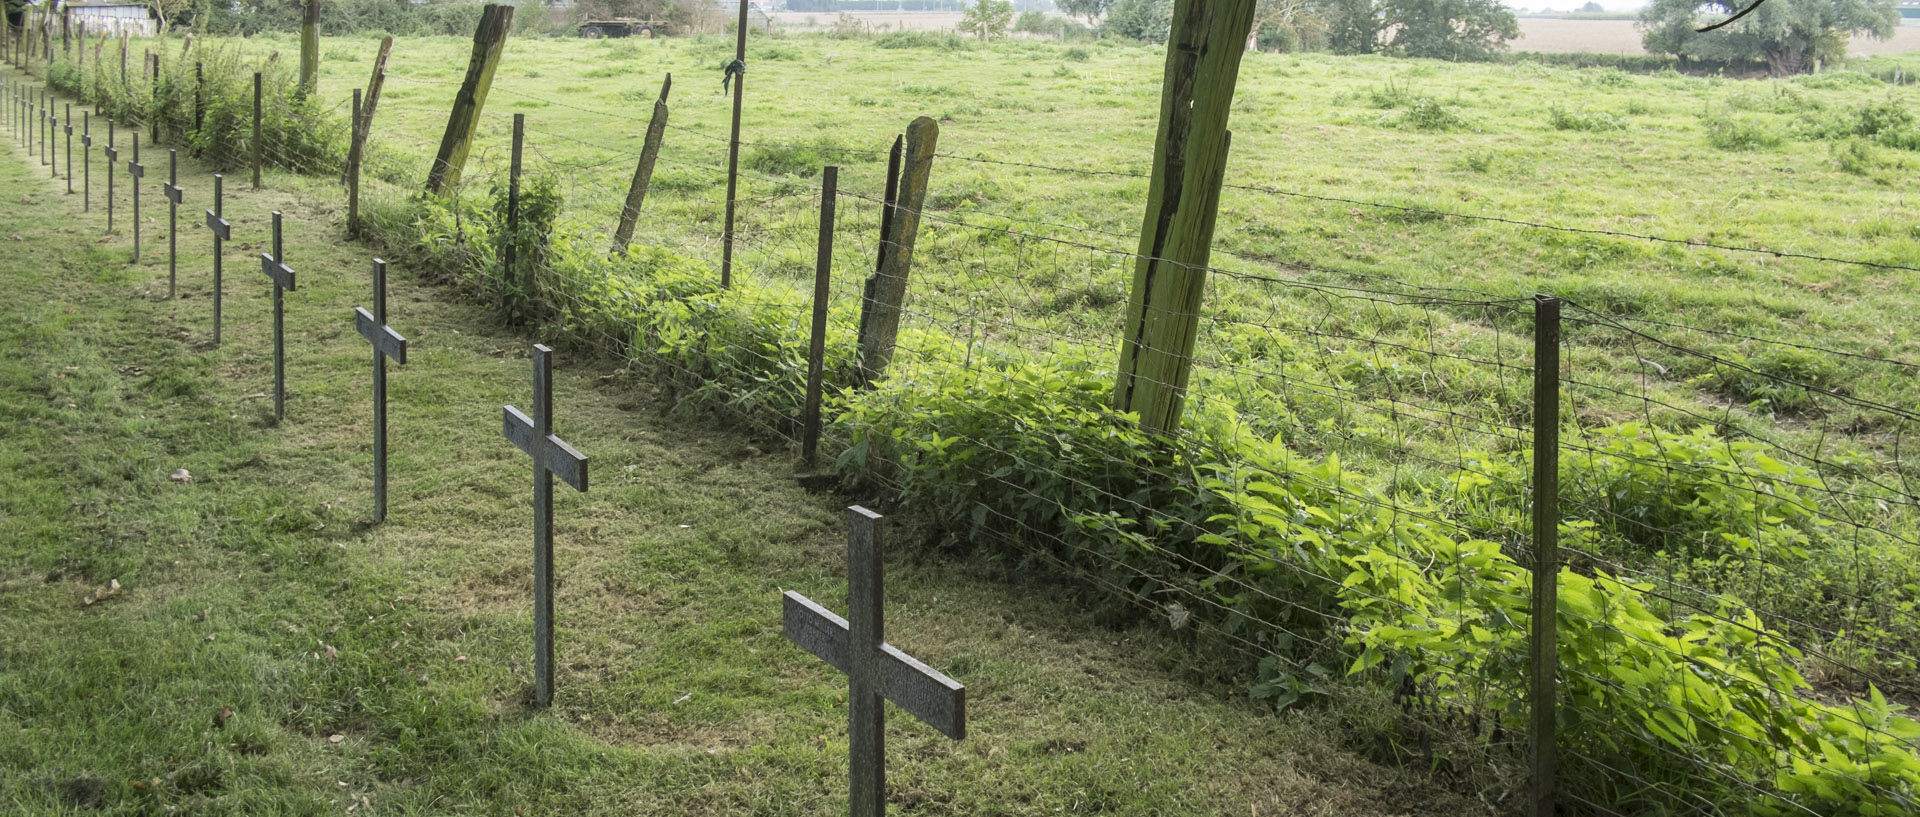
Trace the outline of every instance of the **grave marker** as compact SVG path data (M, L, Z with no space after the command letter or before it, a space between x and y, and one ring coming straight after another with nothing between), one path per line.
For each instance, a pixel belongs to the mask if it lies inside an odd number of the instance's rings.
M274 398L276 424L284 420L285 389L284 384L284 292L296 290L296 273L283 263L282 211L272 211L272 254L261 254L261 266L263 273L274 283L273 300L273 332Z
M214 236L213 317L214 321L213 344L218 347L221 338L223 290L223 242L231 239L231 225L223 217L223 177L219 174L214 174L214 207L206 212L205 223Z
M849 622L792 590L784 593L783 620L785 637L850 677L850 804L853 817L879 817L885 813L884 701L888 700L956 741L965 738L965 689L961 684L884 642L880 515L858 505L848 508Z
M83 125L81 141L83 148L83 212L90 212L90 180L92 139L90 133L90 112L83 112Z
M109 132L109 141L104 150L104 154L107 160L107 233L112 234L114 225L114 209L115 193L114 172L119 153L115 144L116 138L116 124L112 118L108 116Z
M67 192L70 196L73 192L71 166L71 160L73 137L74 130L71 125L71 104L67 103L64 110L65 114L63 121L65 140L65 156L67 168L66 180L67 184Z
M588 491L588 459L552 432L551 349L536 344L533 348L534 391L534 416L530 418L511 405L503 407L504 435L533 459L535 527L535 707L544 708L551 703L553 691L553 630L552 476L556 476L580 492Z
M376 258L373 262L374 305L371 314L366 308L356 308L355 322L358 333L370 342L373 348L375 523L384 521L387 502L387 460L386 453L387 431L386 364L388 358L401 365L406 364L406 339L386 324L386 261Z
M141 240L140 198L140 182L144 177L144 168L139 159L139 132L137 128L131 135L132 143L132 157L126 167L131 178L133 241L131 263L139 263Z
M176 289L177 243L177 211L183 200L183 191L177 184L177 150L169 149L169 181L162 189L169 203L169 299L174 298Z

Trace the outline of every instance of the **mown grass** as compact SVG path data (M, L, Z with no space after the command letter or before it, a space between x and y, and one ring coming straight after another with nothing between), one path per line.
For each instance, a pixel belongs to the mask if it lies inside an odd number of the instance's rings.
M103 213L85 214L33 163L0 162L7 230L0 251L9 296L0 308L0 465L11 477L0 508L0 810L10 814L830 814L844 809L844 682L781 638L777 616L783 587L842 606L842 506L859 498L807 495L791 481L790 461L696 417L667 415L657 395L604 364L564 358L556 385L558 431L595 459L592 493L559 493L559 696L552 711L530 712L527 462L497 433L499 405L526 401L528 342L397 268L389 320L410 339L410 363L391 374L394 494L389 522L369 525L368 350L351 328L351 307L366 302L368 252L343 240L335 209L288 191L308 183L272 173L263 192L230 182L225 345L211 348L208 235L182 232L181 299L167 301L161 212L151 207L142 264L129 266L127 235L101 237ZM1470 807L1431 782L1368 763L1354 752L1392 741L1357 712L1268 714L1216 692L1245 686L1187 633L1087 608L1020 565L970 562L902 546L888 554L890 638L970 686L970 739L954 744L896 714L889 735L895 807L923 814L1448 813ZM302 283L288 298L289 417L271 422L267 285L247 262L266 247L269 209L287 212L286 256ZM183 162L188 208L205 207L211 180ZM81 599L113 580L121 594L90 606Z

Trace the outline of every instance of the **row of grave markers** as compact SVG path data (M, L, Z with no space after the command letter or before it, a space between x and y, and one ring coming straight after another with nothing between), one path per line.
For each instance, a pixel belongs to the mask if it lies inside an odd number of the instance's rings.
M965 737L965 686L884 641L881 515L854 505L848 509L848 618L843 618L797 592L786 591L781 604L784 636L849 677L850 812L857 817L876 817L885 813L884 703L888 700L956 741ZM535 707L546 708L554 696L554 643L553 478L583 493L589 489L589 458L553 432L552 349L538 343L532 347L533 399L531 416L512 405L503 406L503 436L531 457L533 474L535 621ZM374 422L374 522L383 522L387 512L387 363L406 364L406 339L387 324L386 261L372 260L372 309L354 308L354 330L371 344ZM20 81L0 78L0 96L10 100L8 122L32 157L35 149L57 179L59 163L50 146L57 122L45 89L30 90ZM261 272L273 285L274 408L276 424L285 419L284 294L296 290L297 274L286 262L281 211L272 211L272 251L260 255ZM224 218L224 177L213 173L213 207L205 211L204 224L213 236L213 343L221 342L224 242L232 241L232 224ZM186 199L178 182L177 152L169 150L169 179L162 189L169 204L169 300L177 295L177 212ZM139 182L146 174L139 158L139 133L134 129L127 173L132 176L133 246L130 263L140 262ZM113 232L117 150L115 124L110 117L107 146L107 233ZM90 211L91 147L90 114L83 112L83 211ZM65 110L67 185L72 194L71 104Z

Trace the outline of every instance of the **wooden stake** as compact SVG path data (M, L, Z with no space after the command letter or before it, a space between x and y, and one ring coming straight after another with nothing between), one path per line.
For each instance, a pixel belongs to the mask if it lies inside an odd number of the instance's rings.
M1177 0L1163 79L1161 117L1155 145L1154 165L1120 358L1114 405L1121 412L1138 412L1142 426L1151 431L1175 431L1183 411L1216 217L1230 139L1227 128L1235 82L1257 0Z
M448 124L427 181L426 192L436 195L446 195L457 185L464 168L492 80L511 29L514 6L488 4L475 33L468 71L450 113Z
M311 96L318 92L317 86L320 60L319 43L320 0L305 0L300 31L301 45L298 93L303 96Z
M889 234L883 238L884 249L879 269L868 281L859 334L860 369L863 385L870 385L884 374L893 356L922 209L924 205L931 166L937 147L939 127L935 120L924 116L914 120L907 128L897 204L892 207L887 223Z
M617 254L625 251L630 242L637 219L650 185L650 180L663 139L669 111L667 102L672 80L670 72L664 80L659 96L655 103L647 131L642 153L638 161L636 168L613 241L613 252Z

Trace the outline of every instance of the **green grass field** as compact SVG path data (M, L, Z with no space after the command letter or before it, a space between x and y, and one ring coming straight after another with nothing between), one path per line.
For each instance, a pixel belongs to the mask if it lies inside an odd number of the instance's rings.
M391 372L393 507L387 524L371 526L368 351L351 326L352 306L366 304L368 251L344 241L329 209L290 191L300 180L272 173L265 191L229 184L225 343L210 347L210 240L203 229L182 230L181 299L166 301L165 215L148 224L143 262L129 266L129 235L105 236L98 188L92 214L15 149L0 167L7 197L0 266L8 271L0 381L0 468L10 475L0 514L0 810L10 815L155 814L831 814L845 808L845 682L780 636L780 590L797 589L835 608L844 602L844 496L808 495L791 480L791 459L690 417L668 415L655 391L605 364L562 358L556 386L558 431L594 458L593 492L558 494L559 694L551 712L530 711L530 514L525 457L499 436L499 405L528 400L527 339L397 268L389 319L411 341L410 363ZM889 729L894 807L918 814L1452 813L1466 804L1434 783L1365 761L1331 713L1275 718L1232 693L1235 673L1160 626L1117 617L1011 565L953 560L906 547L888 557L890 637L970 687L970 738L955 744L895 712ZM250 260L266 248L268 209L287 211L287 256L302 285L288 296L289 417L272 425L268 289ZM91 606L82 600L113 580L121 593ZM187 203L201 208L207 187L196 183Z

